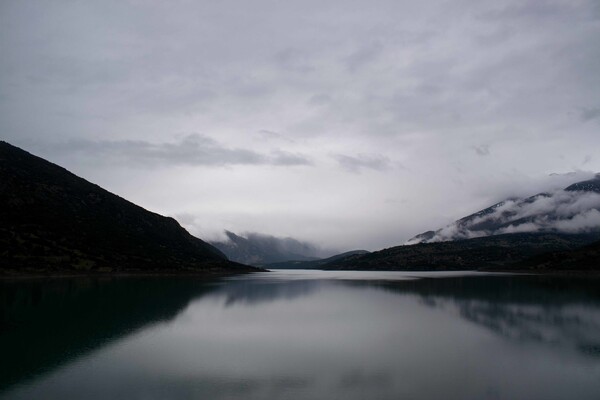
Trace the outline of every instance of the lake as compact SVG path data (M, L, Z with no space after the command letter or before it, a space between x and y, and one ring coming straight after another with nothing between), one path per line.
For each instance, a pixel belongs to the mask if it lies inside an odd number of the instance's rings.
M600 279L454 272L448 273L291 271L281 270L210 281L193 278L126 278L28 279L0 282L0 399L455 399L600 399Z

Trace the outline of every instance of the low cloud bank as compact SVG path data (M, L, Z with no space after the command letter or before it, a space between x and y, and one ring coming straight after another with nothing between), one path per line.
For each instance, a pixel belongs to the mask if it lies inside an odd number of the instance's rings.
M197 134L192 134L171 142L157 143L139 140L91 140L79 139L61 143L47 144L40 150L54 154L77 156L82 156L89 160L117 164L135 166L177 165L206 166L258 165L289 166L312 166L312 161L302 154L289 152L276 148L266 153L246 149L227 146L210 137Z
M553 192L541 194L524 199L512 199L501 202L491 207L457 221L439 230L419 235L409 240L406 244L423 243L465 239L509 233L540 232L580 233L600 231L600 193L579 191L557 190Z
M279 237L253 232L244 233L243 235L237 235L233 232L225 231L227 239L223 241L215 241L211 243L223 252L230 260L252 265L258 265L293 260L310 260L330 255L324 254L322 249L311 243L288 237Z

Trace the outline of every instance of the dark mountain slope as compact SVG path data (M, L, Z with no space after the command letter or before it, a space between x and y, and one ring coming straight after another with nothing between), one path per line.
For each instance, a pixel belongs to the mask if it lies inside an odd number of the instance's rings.
M576 249L568 251L557 251L544 254L532 258L508 268L523 269L538 271L596 271L600 272L600 241L598 241L586 246Z
M352 256L326 264L320 268L336 270L473 270L485 268L503 268L547 252L573 250L600 239L600 234L596 233L574 235L550 233L525 233L523 234L509 234L447 242L425 243L408 246L398 246L363 255Z
M319 269L324 265L335 261L339 261L348 258L352 256L359 255L368 254L369 252L365 250L354 250L332 256L328 258L308 261L304 261L296 260L267 264L262 266L268 269Z
M199 239L192 236L173 219L150 212L91 183L74 175L65 169L26 152L5 142L0 143L0 273L10 273L121 272L220 272L250 270L244 266L229 262L219 250Z

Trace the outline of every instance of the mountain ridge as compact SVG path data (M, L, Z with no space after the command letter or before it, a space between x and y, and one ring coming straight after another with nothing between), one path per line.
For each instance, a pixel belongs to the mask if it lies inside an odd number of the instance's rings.
M51 274L88 273L222 273L251 271L255 269L231 262L218 249L188 233L175 219L154 213L124 199L74 174L62 167L27 152L4 141L0 141L0 218L3 222L0 228L0 274L26 274L47 273Z
M530 266L526 263L532 258L556 251L575 251L583 246L589 245L600 240L600 233L574 234L540 233L515 233L461 240L396 246L367 254L352 256L323 265L321 268L327 270L396 270L411 271L474 270L490 269L503 270L529 270ZM600 267L597 263L596 270Z
M246 237L241 236L225 229L225 233L227 237L227 241L214 241L210 243L224 253L230 260L256 266L261 266L272 263L285 262L290 260L307 261L312 261L320 259L306 254L314 254L316 249L308 243L303 242L290 238L279 238L272 236L262 234L252 233L246 234Z
M265 264L261 266L268 269L317 269L322 266L333 262L342 260L354 256L359 255L363 255L371 252L364 250L353 250L331 256L327 258L309 261L293 260L275 263Z
M526 198L509 198L467 216L461 218L442 228L421 233L408 240L405 244L411 245L421 243L448 241L488 236L507 233L543 232L552 233L573 233L600 232L600 174L596 174L594 178L574 183L563 189L552 192L539 193Z

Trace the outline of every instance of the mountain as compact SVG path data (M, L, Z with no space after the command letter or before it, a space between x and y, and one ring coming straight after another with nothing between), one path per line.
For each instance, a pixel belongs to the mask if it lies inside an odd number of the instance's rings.
M398 246L362 255L356 255L322 265L320 268L328 270L464 270L493 269L530 269L523 265L517 265L536 256L555 251L574 251L581 247L600 240L600 233L571 234L549 233L516 233L462 240ZM600 270L600 264L595 263L596 270Z
M600 241L598 241L583 247L567 251L556 251L533 257L508 268L523 269L537 271L600 271Z
M304 261L296 260L273 263L262 265L264 267L268 269L318 269L325 265L333 262L342 260L353 256L360 255L368 254L369 252L365 250L354 250L338 254L328 258L308 261Z
M292 260L307 261L316 260L319 258L314 256L316 249L312 245L290 238L279 238L272 236L255 233L250 233L243 237L229 231L225 231L228 240L219 242L211 242L211 244L220 250L231 260L245 264L260 266L267 264L287 261Z
M173 219L148 211L81 178L61 167L4 142L0 142L0 249L0 274L50 274L116 272L139 273L220 273L249 271L254 269L228 261L224 254L209 244L191 235Z
M600 173L593 179L575 183L562 190L538 194L524 199L514 198L505 200L480 211L465 217L443 228L433 231L424 232L410 239L406 244L428 243L481 237L511 233L539 232L554 233L579 233L600 232Z

